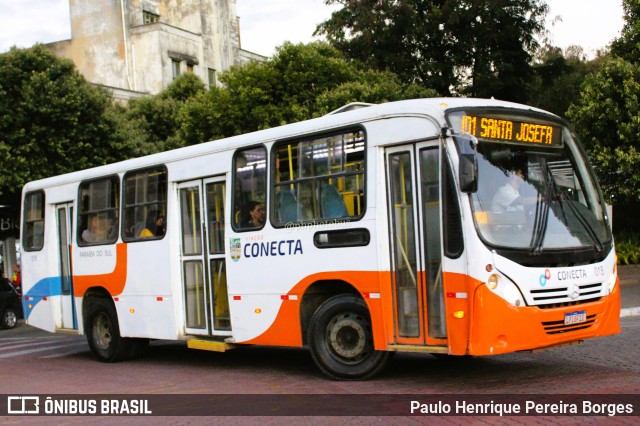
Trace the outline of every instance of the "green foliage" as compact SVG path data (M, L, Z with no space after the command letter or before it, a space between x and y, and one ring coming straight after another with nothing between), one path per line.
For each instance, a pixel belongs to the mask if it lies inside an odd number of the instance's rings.
M119 108L116 113L119 118L121 126L117 139L123 141L128 147L128 157L136 157L186 146L185 141L180 137L181 119L181 111L187 102L205 92L205 86L198 77L190 73L186 73L177 78L160 94L130 101L128 108Z
M114 117L106 114L112 102L106 91L90 84L77 72L71 62L57 57L39 45L29 49L12 49L8 52L0 55L0 171L0 193L3 197L16 198L27 181L108 163L120 159L122 146L112 143L110 136L116 127Z
M351 0L324 0L327 5L339 4L343 6L317 28L316 34L326 35L330 43L351 58L356 59L375 69L393 71L403 81L414 82L433 89L442 95L461 94L479 97L495 97L506 100L525 101L526 87L532 77L531 62L533 53L538 46L536 35L543 32L547 6L543 0L497 0L489 2L482 0L451 1L447 0L404 0L392 1L364 0L355 2Z
M587 75L597 70L601 62L605 60L606 55L602 54L593 60L587 60L581 47L577 46L571 46L564 53L559 47L545 46L539 54L538 60L533 69L535 76L528 91L528 104L535 106L565 117L570 106L580 95L581 86Z
M625 60L632 63L640 64L640 0L623 0L622 2L624 13L624 19L625 23L621 32L621 35L612 42L611 47L612 54Z
M324 43L317 42L305 45L286 43L278 49L276 54L271 60L261 63L253 62L241 67L235 67L219 76L225 87L213 88L208 93L201 93L189 100L180 112L181 138L188 144L235 135L295 122L323 115L347 103L356 101L376 103L415 97L436 95L433 90L426 90L416 85L402 84L398 77L390 73L367 70L356 62L347 60L338 50Z
M616 203L640 199L640 67L618 58L611 58L596 72L587 76L582 88L581 97L570 107L568 114L590 155L606 197L612 202Z
M615 237L616 253L618 257L618 263L622 265L640 264L640 234L627 233Z

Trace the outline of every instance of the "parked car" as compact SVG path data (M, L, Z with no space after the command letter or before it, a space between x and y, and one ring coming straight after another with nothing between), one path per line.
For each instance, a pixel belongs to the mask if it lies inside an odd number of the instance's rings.
M16 327L18 319L22 318L23 314L21 299L20 295L12 284L5 278L0 278L0 328L9 329Z

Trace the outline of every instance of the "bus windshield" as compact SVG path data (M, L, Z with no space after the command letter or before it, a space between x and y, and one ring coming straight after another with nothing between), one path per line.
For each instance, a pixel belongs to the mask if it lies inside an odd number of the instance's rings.
M606 254L612 242L604 202L590 170L573 134L566 126L545 117L475 110L457 111L448 116L450 123L455 130L477 137L478 189L470 195L476 228L484 242L495 248L525 250L533 255L546 251L590 249L601 255ZM457 137L459 152L471 153L469 140Z

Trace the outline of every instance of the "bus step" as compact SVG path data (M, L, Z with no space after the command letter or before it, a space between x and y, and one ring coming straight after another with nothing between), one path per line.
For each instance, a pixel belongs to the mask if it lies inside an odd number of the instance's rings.
M80 335L80 333L78 329L72 329L60 328L56 328L55 331L55 333L65 334L74 335Z
M218 352L224 352L231 349L235 348L235 345L228 343L224 341L217 340L191 339L186 342L188 347L188 348Z
M448 348L445 346L438 346L416 345L409 345L395 344L393 345L388 345L387 349L388 351L407 352L422 352L433 353L448 354Z

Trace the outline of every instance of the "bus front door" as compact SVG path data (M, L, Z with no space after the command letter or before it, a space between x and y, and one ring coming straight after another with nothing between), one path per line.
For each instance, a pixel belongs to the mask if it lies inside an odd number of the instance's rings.
M224 178L210 178L187 182L179 185L181 240L181 255L186 333L194 335L231 336L231 327L227 292L226 269L224 254L225 200L226 192Z
M56 208L57 234L58 240L59 268L61 287L58 307L53 308L57 311L55 315L56 329L78 329L75 307L70 252L72 237L72 229L73 207L73 203L57 204Z
M446 347L447 340L444 306L444 294L442 282L441 214L440 169L440 151L438 141L392 147L386 150L386 167L389 195L389 213L391 234L392 260L392 281L394 298L396 343L401 344L439 346Z

